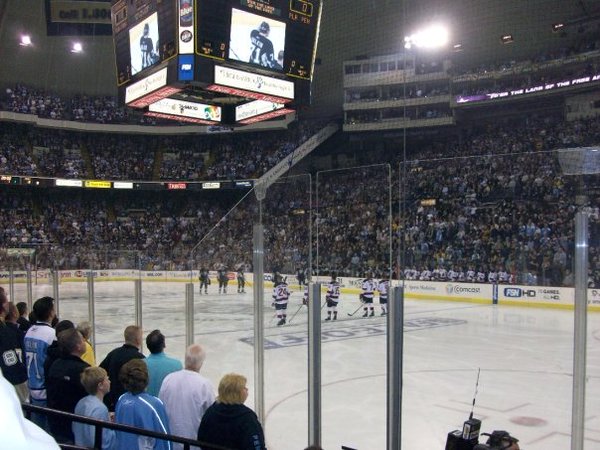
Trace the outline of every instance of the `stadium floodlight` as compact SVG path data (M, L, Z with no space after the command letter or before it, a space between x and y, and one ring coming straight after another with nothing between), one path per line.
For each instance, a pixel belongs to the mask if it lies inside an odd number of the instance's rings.
M431 25L411 35L404 38L404 45L406 49L410 49L413 46L420 48L431 49L443 47L449 42L449 32L443 25Z
M20 45L23 46L31 46L32 44L31 37L28 35L22 35L20 41Z
M81 53L83 49L82 45L80 42L77 42L73 43L71 50L72 53Z

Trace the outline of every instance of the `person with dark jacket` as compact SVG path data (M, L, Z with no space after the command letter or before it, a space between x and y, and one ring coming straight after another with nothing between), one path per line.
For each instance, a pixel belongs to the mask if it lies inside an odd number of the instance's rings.
M3 287L0 287L0 356L0 370L5 378L14 386L21 402L26 402L29 397L29 391L27 385L28 374L23 355L23 339L19 332L6 321L6 317L9 310L9 303Z
M19 315L17 322L21 330L25 332L30 328L31 324L27 318L28 314L28 308L27 303L23 302L18 302L16 305Z
M61 347L59 346L59 342L60 341L56 340L49 345L46 352L46 358L44 361L44 372L47 385L49 370L53 363L63 355ZM60 333L67 330L76 328L73 322L69 320L62 320L57 323L55 328L56 332L57 340Z
M86 347L83 337L76 329L72 328L59 333L58 340L62 355L51 364L47 379L47 397L48 407L73 414L77 403L88 394L80 380L81 374L89 365L81 359ZM70 419L51 415L48 419L51 432L58 442L73 443L74 439L71 427L72 423Z
M219 383L217 400L206 411L202 418L198 431L197 439L202 443L222 446L234 450L266 450L263 430L256 414L243 404L248 396L248 390L246 386L247 379L242 375L231 373L224 376Z
M124 335L125 342L122 346L110 351L99 366L106 370L111 381L111 390L104 398L104 402L110 412L114 412L116 404L120 396L125 393L125 389L119 378L119 373L122 366L129 361L133 359L145 359L144 355L140 351L143 340L143 336L141 327L131 325L125 328Z

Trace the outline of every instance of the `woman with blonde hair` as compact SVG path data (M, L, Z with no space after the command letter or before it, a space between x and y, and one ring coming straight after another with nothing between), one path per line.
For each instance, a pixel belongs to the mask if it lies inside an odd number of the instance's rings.
M218 445L235 450L266 450L263 429L255 413L243 404L248 396L248 390L246 386L247 379L242 375L232 373L224 375L218 386L218 396L215 402L207 410L202 418L198 432L198 439L201 443Z

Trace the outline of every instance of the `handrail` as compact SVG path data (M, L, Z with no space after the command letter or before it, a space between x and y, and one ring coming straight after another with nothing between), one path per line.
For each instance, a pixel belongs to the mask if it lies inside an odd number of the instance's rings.
M185 450L190 450L191 446L200 447L204 450L233 450L228 448L213 444L205 443L196 440L154 431L127 425L119 424L91 418L45 407L37 406L22 402L21 406L28 418L32 412L61 417L66 418L70 420L95 426L94 450L102 450L102 432L104 428L146 436L183 444Z

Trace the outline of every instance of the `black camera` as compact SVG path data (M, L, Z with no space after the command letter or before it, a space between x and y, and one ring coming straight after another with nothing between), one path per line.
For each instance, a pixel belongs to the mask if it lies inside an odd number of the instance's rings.
M479 434L481 426L481 421L477 419L473 419L471 415L468 420L464 422L462 431L460 430L456 430L449 433L447 438L445 450L473 450L478 443Z
M494 430L491 434L485 433L481 433L489 437L486 444L477 444L474 448L474 450L519 450L518 440L510 435L507 431L501 430Z
M463 431L457 430L450 432L447 438L445 450L519 450L518 439L511 436L508 432L501 430L496 430L491 433L482 433L482 436L488 436L487 443L479 443L479 431L481 422L476 419L470 419L463 425Z

